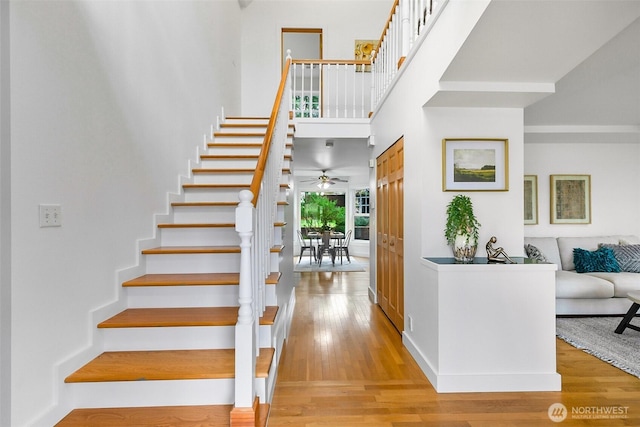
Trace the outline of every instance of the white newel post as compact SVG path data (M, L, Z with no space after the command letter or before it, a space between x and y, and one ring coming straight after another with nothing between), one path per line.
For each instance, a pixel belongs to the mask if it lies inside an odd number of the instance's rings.
M254 382L256 367L256 340L254 330L255 317L253 307L253 294L251 256L251 249L253 234L254 208L252 204L253 194L248 190L244 190L239 193L240 202L236 210L236 229L240 238L241 259L240 264L239 301L238 319L236 325L235 348L235 407L252 407L255 396L255 386Z

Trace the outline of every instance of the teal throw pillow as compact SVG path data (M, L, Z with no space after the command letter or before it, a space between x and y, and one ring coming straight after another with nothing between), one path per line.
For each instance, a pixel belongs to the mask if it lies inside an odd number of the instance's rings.
M611 248L601 247L594 251L589 251L584 249L578 248L573 249L575 269L578 273L597 272L620 272L620 267Z

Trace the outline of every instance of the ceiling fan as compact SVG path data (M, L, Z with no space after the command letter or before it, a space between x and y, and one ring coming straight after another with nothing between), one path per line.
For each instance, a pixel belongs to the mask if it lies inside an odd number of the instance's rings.
M326 170L323 170L321 175L317 178L303 181L301 182L315 182L318 187L322 189L327 189L331 186L338 182L348 182L347 180L339 178L332 177L326 176Z

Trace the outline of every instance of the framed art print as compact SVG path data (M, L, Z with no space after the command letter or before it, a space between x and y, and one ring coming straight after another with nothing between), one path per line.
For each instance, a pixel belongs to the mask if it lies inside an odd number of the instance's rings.
M484 139L460 138L458 139L443 139L442 145L443 167L443 191L508 191L508 139Z
M538 224L538 194L537 175L524 175L524 186L523 190L524 194L524 225L533 225Z
M590 175L551 175L550 180L550 211L552 224L591 224L591 194Z

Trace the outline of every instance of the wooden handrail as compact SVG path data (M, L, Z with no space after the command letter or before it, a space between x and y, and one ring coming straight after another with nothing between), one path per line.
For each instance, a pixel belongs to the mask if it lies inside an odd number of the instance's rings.
M393 5L390 11L389 16L382 31L380 38L378 42L378 47L374 53L371 58L371 62L373 62L374 61L383 42L385 37L385 34L390 25L394 15L397 7L399 4L399 0L395 0Z
M268 125L259 156L250 189L253 195L253 205L256 206L259 194L261 184L264 174L271 142L273 135L277 117L279 112L280 106L288 80L289 69L292 61L289 57L286 62L283 71L281 80Z
M315 64L328 65L336 64L345 65L343 64L350 65L370 65L370 61L364 60L331 60L309 59L296 59L291 61L294 64L307 64L311 63Z

